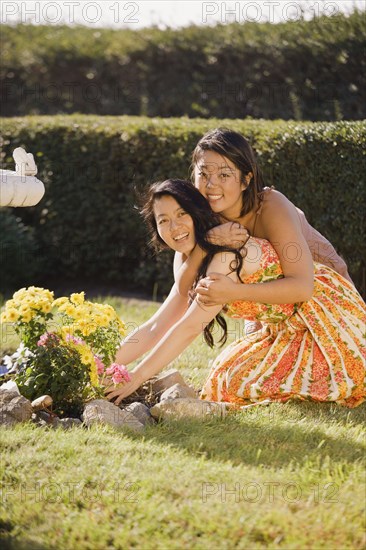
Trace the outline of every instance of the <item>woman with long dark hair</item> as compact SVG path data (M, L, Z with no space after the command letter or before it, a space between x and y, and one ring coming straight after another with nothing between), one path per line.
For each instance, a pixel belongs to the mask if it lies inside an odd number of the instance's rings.
M208 132L200 139L193 152L192 159L192 180L197 188L208 201L213 211L220 216L221 223L228 221L236 223L222 226L212 231L209 237L213 242L235 245L239 239L244 243L249 236L265 239L272 244L280 260L283 277L266 285L236 285L222 274L212 274L196 287L200 302L215 304L237 300L241 300L275 304L304 301L311 298L313 290L313 261L329 266L351 282L345 262L337 253L331 243L309 224L303 212L297 208L280 192L272 188L265 187L255 155L248 141L239 133L226 128L217 128ZM180 292L186 294L196 276L197 270L205 253L197 246L186 262L177 253L175 260L176 281Z
M273 304L242 300L205 307L195 297L188 307L186 297L179 294L175 284L167 299L155 315L136 332L127 338L117 353L116 361L126 365L152 349L150 353L131 372L131 381L118 388L109 387L106 391L109 399L115 399L117 404L170 363L204 330L207 343L212 344L212 322L217 316L226 336L226 326L220 315L223 309L228 315L254 321L265 322L265 329L256 335L255 339L241 339L228 346L217 358L202 391L201 398L238 404L264 401L285 401L291 398L310 399L316 401L335 401L350 408L358 405L365 399L365 348L363 338L365 320L365 305L354 286L330 267L313 263L314 291L312 298L294 303ZM244 247L238 250L213 244L207 238L207 232L216 227L220 220L211 210L201 193L188 182L181 180L169 180L152 186L143 213L152 230L153 241L168 246L188 259L197 245L206 255L198 270L193 288L201 277L214 272L227 277L234 283L240 282L247 286L264 287L282 279L284 275L279 257L272 245L264 238L250 237Z

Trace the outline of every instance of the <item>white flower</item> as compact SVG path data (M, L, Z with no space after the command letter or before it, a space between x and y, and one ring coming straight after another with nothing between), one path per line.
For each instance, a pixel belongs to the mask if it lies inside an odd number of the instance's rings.
M17 349L11 356L7 355L3 357L2 362L5 366L7 370L7 374L12 374L10 373L17 372L21 367L22 369L33 356L34 358L34 353L29 350L22 341Z

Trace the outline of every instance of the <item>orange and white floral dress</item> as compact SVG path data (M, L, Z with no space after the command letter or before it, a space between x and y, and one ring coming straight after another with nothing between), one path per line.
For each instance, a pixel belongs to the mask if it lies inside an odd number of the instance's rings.
M365 399L365 362L366 354L365 341L366 305L353 285L331 268L315 262L314 292L311 300L297 304L284 304L278 305L239 301L229 304L226 314L234 318L241 318L252 321L258 320L265 324L262 329L236 341L223 350L213 363L207 380L201 393L201 399L235 403L242 405L266 400L284 402L292 398L322 402L336 402L351 408L360 405ZM253 274L243 279L244 283L263 283L283 277L278 255L268 241L255 238L262 251L260 268Z

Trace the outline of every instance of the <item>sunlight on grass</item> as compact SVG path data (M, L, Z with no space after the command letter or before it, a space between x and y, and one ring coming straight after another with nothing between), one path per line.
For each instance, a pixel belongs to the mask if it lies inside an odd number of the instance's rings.
M366 406L351 410L336 405L294 402L285 404L273 404L230 414L224 419L170 421L146 428L143 434L114 431L109 427L77 428L67 431L43 429L27 424L0 430L0 446L6 450L1 460L2 506L0 518L0 539L6 547L44 549L197 549L253 549L264 548L297 549L364 549L364 522L365 440L363 427ZM208 372L208 362L217 355L198 338L173 364L198 389ZM102 300L113 305L130 328L145 321L159 307L156 303L108 297ZM241 325L232 323L230 341L240 336Z

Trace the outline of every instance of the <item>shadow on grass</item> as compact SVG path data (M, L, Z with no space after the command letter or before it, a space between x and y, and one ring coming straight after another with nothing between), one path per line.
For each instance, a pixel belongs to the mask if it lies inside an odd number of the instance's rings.
M299 466L315 460L320 464L326 463L330 457L333 462L345 462L351 464L364 458L364 445L344 436L344 426L349 424L350 428L362 423L366 409L364 405L355 410L343 409L334 404L292 403L290 404L273 404L267 407L260 407L231 414L223 420L215 418L205 421L194 419L175 420L162 423L159 428L151 427L145 433L144 438L151 441L181 448L198 457L203 455L210 459L220 461L228 461L235 465L243 464L257 466L261 464L274 468L288 466L291 462Z
M20 540L10 534L4 532L3 528L5 523L0 521L0 546L2 550L50 550L51 546L46 546L38 542L22 540ZM5 531L7 530L7 526L5 526Z

